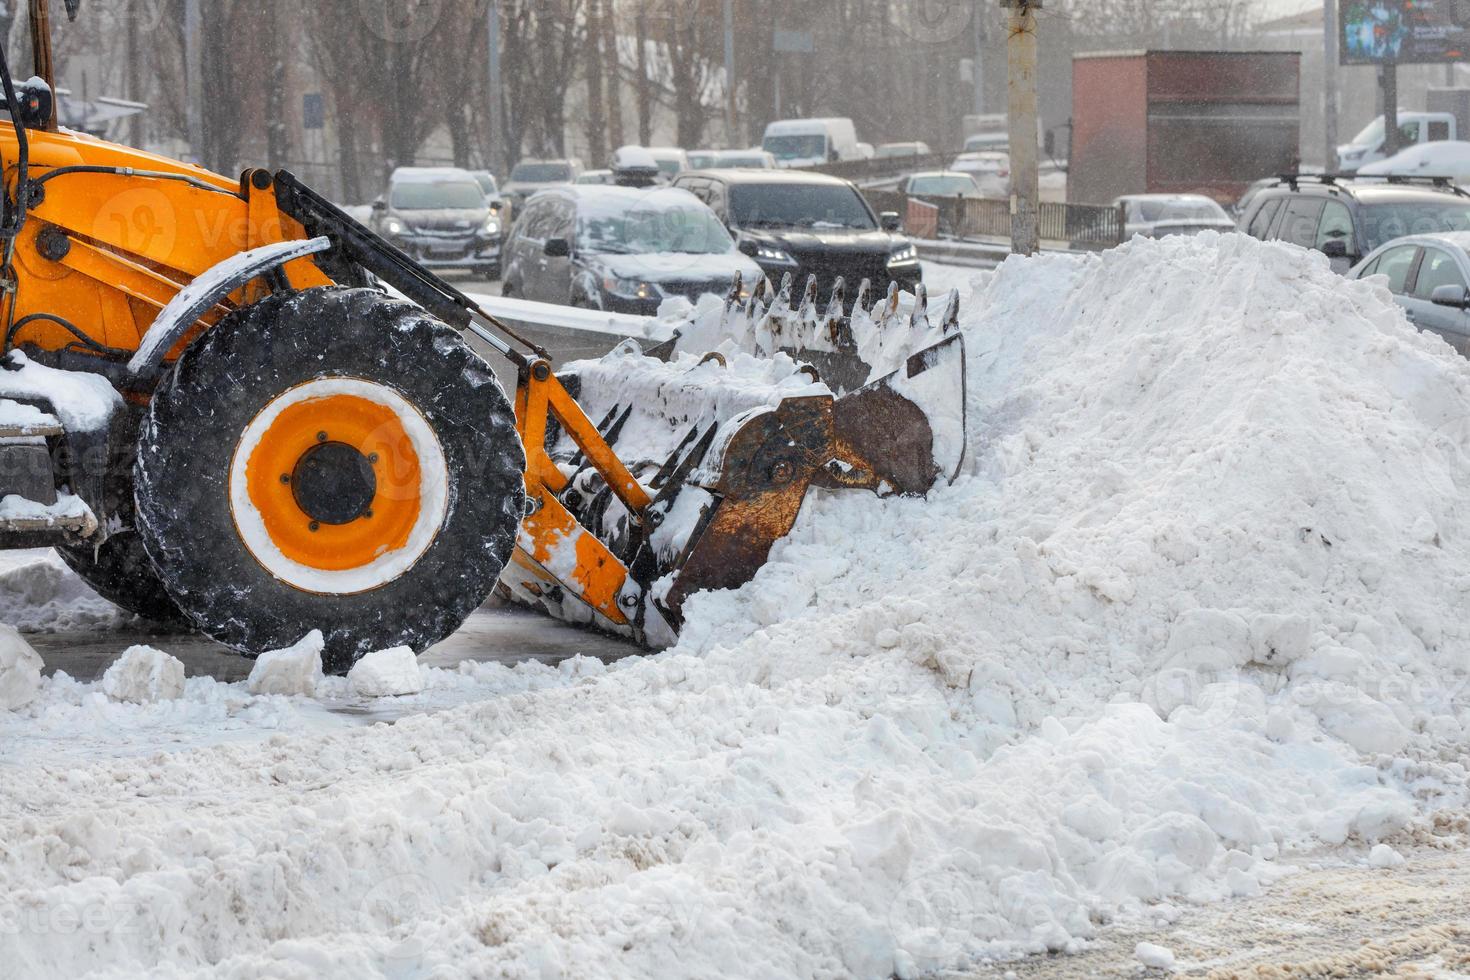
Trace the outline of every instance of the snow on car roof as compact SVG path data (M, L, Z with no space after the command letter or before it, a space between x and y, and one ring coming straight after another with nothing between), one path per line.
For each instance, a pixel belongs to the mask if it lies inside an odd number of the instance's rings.
M583 217L615 217L632 211L705 209L706 205L693 195L682 189L669 187L635 188L604 185L570 185L547 193L561 194L574 199L577 203L579 215Z
M459 180L474 181L474 176L467 170L450 167L403 167L395 169L391 177L392 182L434 182L446 180Z

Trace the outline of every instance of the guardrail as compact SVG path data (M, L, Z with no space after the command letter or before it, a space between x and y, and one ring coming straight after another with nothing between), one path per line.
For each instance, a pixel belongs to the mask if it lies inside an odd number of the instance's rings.
M1012 232L1010 201L1004 199L961 197L948 198L910 197L902 192L864 189L863 193L876 212L896 212L911 222L916 218L911 205L921 202L938 209L936 235L941 238L1010 240ZM1044 202L1039 205L1040 236L1043 242L1060 243L1066 248L1082 250L1102 250L1118 245L1124 240L1125 216L1121 207ZM929 229L910 228L911 234L921 234Z

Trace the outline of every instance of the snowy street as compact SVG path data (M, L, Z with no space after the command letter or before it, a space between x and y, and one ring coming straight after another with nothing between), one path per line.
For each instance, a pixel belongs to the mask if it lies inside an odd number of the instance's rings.
M681 645L664 654L599 661L628 651L592 633L537 627L529 644L521 613L487 610L419 665L415 696L365 698L350 679L318 679L313 696L252 694L199 640L132 635L60 575L5 573L7 602L66 627L32 638L52 669L70 662L86 682L53 674L33 703L1 717L6 792L0 802L0 946L25 974L482 975L1123 975L1168 960L1187 973L1307 964L1452 973L1463 964L1465 655L1464 596L1470 572L1461 502L1470 483L1470 374L1444 345L1416 334L1373 285L1343 286L1319 260L1283 246L1209 237L1136 243L1103 258L1046 257L985 274L931 267L930 282L963 291L974 426L965 476L927 501L818 494L750 587L696 597ZM180 697L140 705L118 701L93 679L109 653L141 639L194 665Z

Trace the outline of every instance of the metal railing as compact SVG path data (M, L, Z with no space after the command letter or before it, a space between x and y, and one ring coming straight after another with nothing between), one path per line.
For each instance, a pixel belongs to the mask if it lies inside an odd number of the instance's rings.
M937 231L940 238L1009 240L1012 233L1012 218L1009 199L968 198L910 197L902 192L864 189L863 193L876 212L895 212L906 219L910 218L910 200L921 201L938 208ZM1125 220L1121 207L1044 202L1039 205L1040 236L1043 241L1074 249L1101 250L1118 245L1124 240Z

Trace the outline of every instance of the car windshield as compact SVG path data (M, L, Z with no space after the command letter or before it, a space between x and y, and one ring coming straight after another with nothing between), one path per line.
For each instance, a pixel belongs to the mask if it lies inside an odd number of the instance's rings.
M796 184L755 184L733 187L731 193L731 216L735 225L742 228L777 227L832 228L870 230L876 227L874 218L855 189L842 185L826 185Z
M747 155L739 156L732 155L718 157L719 165L731 168L743 168L766 169L766 159L759 155Z
M565 182L571 180L571 170L567 164L545 163L539 164L522 164L515 167L511 174L510 180L525 183L544 183Z
M474 210L485 208L484 194L477 183L469 180L456 181L419 181L394 184L391 200L393 208L400 210L426 210L439 209Z
M671 178L677 175L681 170L681 161L675 158L665 158L656 160L660 173L667 178Z
M826 137L822 134L808 134L806 135L775 135L767 137L763 144L763 149L771 153L779 160L825 158L827 150Z
M1005 149L1008 145L1008 136L999 134L984 134L973 136L966 140L964 150L968 152L988 150Z
M693 254L725 254L734 248L733 240L715 215L706 208L689 208L646 209L583 216L578 223L578 247L584 252L606 254L645 254L668 253Z
M908 187L908 193L916 195L954 195L974 192L977 188L973 179L967 176L944 176L942 177L916 177L911 180Z
M1385 131L1385 122L1381 115L1369 124L1352 139L1351 145L1376 147L1383 142Z
M498 190L496 182L493 176L489 174L476 174L475 178L485 196L492 196L496 194Z
M1385 204L1367 206L1363 209L1362 226L1367 245L1370 250L1390 240L1408 235L1470 230L1470 201L1446 201Z
M1129 220L1147 222L1205 220L1228 220L1222 209L1211 201L1134 201L1129 204Z

